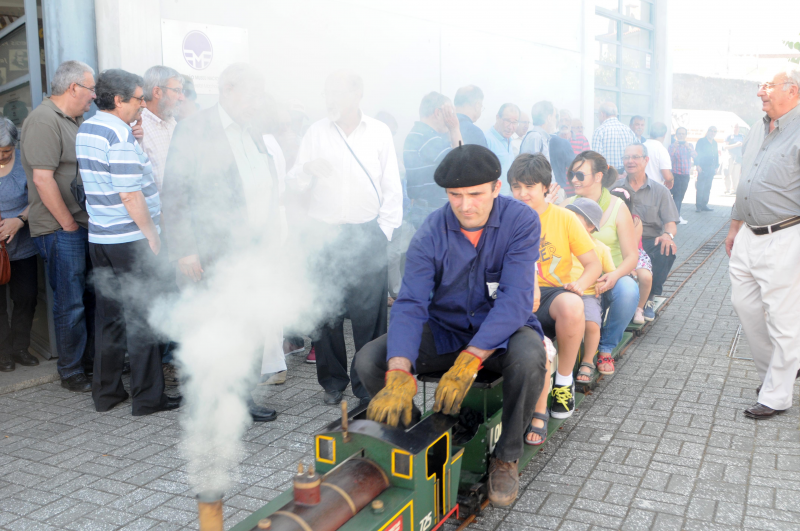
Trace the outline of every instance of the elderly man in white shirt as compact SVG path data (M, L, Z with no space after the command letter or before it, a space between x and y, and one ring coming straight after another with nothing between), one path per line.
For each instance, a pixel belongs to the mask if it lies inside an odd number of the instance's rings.
M170 143L177 123L174 117L178 107L185 98L183 92L183 77L175 70L169 67L159 65L149 68L144 75L144 95L146 108L142 112L141 117L144 136L140 143L151 162L156 186L160 192L162 187L165 164Z
M645 172L648 178L666 186L669 190L673 187L674 181L674 177L672 173L672 164L670 155L663 142L667 132L667 126L661 122L654 122L650 128L650 138L643 143L647 148L649 159Z
M295 164L287 177L299 189L308 190L309 200L308 214L315 226L311 232L324 248L314 270L320 303L328 318L314 342L318 380L325 391L325 404L338 405L349 382L354 393L364 404L369 401L369 395L352 367L348 379L343 323L346 313L351 320L356 351L387 332L387 301L388 281L387 244L402 221L402 189L395 149L389 128L381 122L365 115L359 108L363 93L363 81L356 73L341 71L331 74L324 85L328 116L311 125L302 141Z

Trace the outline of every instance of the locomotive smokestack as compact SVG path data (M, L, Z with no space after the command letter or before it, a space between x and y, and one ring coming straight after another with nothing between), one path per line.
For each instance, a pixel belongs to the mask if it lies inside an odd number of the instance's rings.
M224 531L223 520L223 516L222 495L215 493L202 493L197 496L199 517L199 531Z

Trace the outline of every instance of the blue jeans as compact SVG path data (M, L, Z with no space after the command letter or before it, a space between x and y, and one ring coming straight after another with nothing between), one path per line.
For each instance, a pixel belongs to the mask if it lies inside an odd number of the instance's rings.
M55 350L58 356L57 368L61 378L65 379L84 372L84 367L91 367L94 351L94 293L86 281L91 265L88 255L88 231L81 227L77 231L69 232L61 230L32 239L40 255L44 260L53 294L53 313L56 341Z
M604 324L601 329L599 352L604 353L611 353L622 338L624 331L634 315L639 299L639 290L637 282L628 275L619 279L613 289L602 295L603 312L608 309L608 314Z

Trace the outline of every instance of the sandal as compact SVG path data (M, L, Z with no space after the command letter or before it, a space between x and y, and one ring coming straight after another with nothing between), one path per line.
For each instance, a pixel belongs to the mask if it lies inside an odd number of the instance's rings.
M599 373L604 376L613 375L615 371L615 362L613 358L608 354L599 354L597 361L597 365ZM610 370L607 368L610 364Z
M587 384L591 383L593 373L596 368L594 364L587 362L582 362L576 376L576 383L583 384ZM587 380L578 379L582 376L587 377ZM583 369L588 367L588 373Z
M544 413L533 412L533 417L527 427L523 438L525 444L533 446L543 445L546 440L548 432L548 422L550 417L549 410ZM540 436L540 440L536 442L529 441L527 436L532 433ZM544 423L542 427L534 427L532 424L533 419L538 419L543 421Z

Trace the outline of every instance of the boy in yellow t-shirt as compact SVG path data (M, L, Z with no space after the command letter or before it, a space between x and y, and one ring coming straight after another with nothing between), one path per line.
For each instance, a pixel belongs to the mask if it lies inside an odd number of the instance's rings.
M595 368L593 360L600 341L602 321L602 308L595 284L584 291L582 298L584 302L585 323L584 342L584 354L577 377L579 383L590 383L592 372ZM586 198L579 198L565 207L574 212L584 227L585 231L590 235L600 226L603 213L601 207L593 200ZM603 274L614 272L615 267L610 248L602 242L592 238L595 246L595 251L600 261ZM605 371L607 361L602 358L609 355L605 354L598 359L598 364L601 374L614 374ZM574 263L572 273L573 277L582 275L583 269L580 263Z
M507 174L509 183L515 198L525 203L538 213L541 225L540 250L537 276L540 294L539 306L535 313L543 328L545 335L558 341L558 367L552 392L553 400L549 416L560 419L567 418L574 412L574 382L572 374L585 327L584 307L581 297L584 291L595 284L601 273L601 264L594 251L594 243L575 214L565 209L549 203L545 200L551 181L552 169L546 158L540 154L522 154L515 159ZM532 420L531 427L525 438L526 444L537 445L543 443L546 432L546 407L548 386L546 385L536 407L537 416ZM585 268L580 277L572 278L573 254Z

